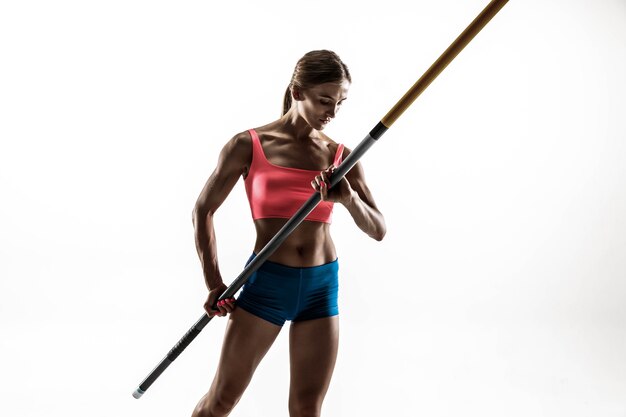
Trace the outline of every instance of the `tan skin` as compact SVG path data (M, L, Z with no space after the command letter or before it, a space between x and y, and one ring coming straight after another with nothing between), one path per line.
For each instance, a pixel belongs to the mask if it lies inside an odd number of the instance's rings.
M210 316L229 316L217 371L209 392L200 400L191 417L206 417L227 416L239 400L250 381L256 368L280 332L280 327L236 307L234 298L227 300L214 311L211 307L227 287L222 281L218 265L213 215L226 198L240 177L246 178L252 157L252 142L248 131L235 135L222 149L217 166L200 194L193 213L197 247L209 293L204 308ZM301 90L294 88L292 92L293 102L290 110L281 118L267 125L255 129L259 135L266 157L274 165L320 171L311 183L312 189L320 193L322 199L344 205L359 228L375 240L382 240L386 230L383 216L378 209L366 184L362 167L359 162L332 190L328 191L329 178L335 168L331 165L338 145L322 132L328 122L334 118L347 94L349 82L328 83ZM290 327L290 367L291 371L289 409L291 417L319 416L323 400L329 386L337 355L339 327L338 316L292 323ZM335 260L337 256L327 223L304 221L288 236L284 242L270 257L271 261L294 267L305 267L321 265ZM257 235L254 251L258 253L285 223L288 219L259 219L254 221ZM351 150L344 149L344 160Z

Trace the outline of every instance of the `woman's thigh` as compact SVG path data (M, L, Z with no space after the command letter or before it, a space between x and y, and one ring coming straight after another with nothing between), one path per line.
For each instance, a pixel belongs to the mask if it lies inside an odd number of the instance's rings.
M339 334L339 321L338 316L317 319L293 322L290 328L290 367L291 371L290 386L290 407L320 407L329 386L337 357Z
M212 387L219 394L239 397L250 382L256 368L273 343L280 331L281 327L268 322L240 308L237 308L230 314L226 329L218 367Z

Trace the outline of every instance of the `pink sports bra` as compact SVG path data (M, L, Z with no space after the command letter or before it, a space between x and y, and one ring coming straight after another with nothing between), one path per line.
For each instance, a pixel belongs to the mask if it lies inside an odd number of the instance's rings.
M296 212L311 196L315 192L311 186L311 182L320 171L309 170L279 166L271 163L267 160L258 135L255 130L250 129L253 153L251 165L245 181L245 187L249 202L253 219L272 218L291 218ZM333 202L321 201L304 220L331 223L333 206ZM337 166L341 163L344 146L339 144L333 164Z

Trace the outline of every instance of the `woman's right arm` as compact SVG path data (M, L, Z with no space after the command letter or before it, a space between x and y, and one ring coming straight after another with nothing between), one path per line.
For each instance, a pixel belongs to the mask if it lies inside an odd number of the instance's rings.
M207 181L200 194L194 207L192 217L195 233L196 248L201 262L205 282L211 294L207 304L211 304L226 288L224 284L219 270L213 217L216 211L224 201L240 177L247 174L252 155L251 146L251 138L247 132L243 132L230 139L220 152L217 166Z

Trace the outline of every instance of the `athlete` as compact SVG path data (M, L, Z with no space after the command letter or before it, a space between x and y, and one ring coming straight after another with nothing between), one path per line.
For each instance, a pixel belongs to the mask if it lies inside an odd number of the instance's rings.
M290 376L289 411L291 417L319 416L337 358L339 327L337 298L338 286L338 259L329 231L334 203L343 205L361 230L374 239L381 241L386 233L385 221L367 186L361 164L357 163L336 186L329 190L329 180L335 169L351 151L322 132L346 100L351 78L347 67L333 51L324 50L307 52L297 63L291 81L285 93L282 117L266 125L241 132L228 141L221 151L217 165L200 194L193 212L196 245L209 293L204 307L209 316L229 316L218 366L210 389L200 400L193 412L192 417L227 416L239 401L260 362L276 338L286 320L290 321ZM216 311L211 308L227 287L220 276L213 216L241 176L244 181L257 236L251 259L268 243L314 191L320 194L321 202L247 281L236 300L231 298L219 303Z

